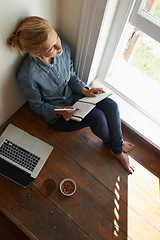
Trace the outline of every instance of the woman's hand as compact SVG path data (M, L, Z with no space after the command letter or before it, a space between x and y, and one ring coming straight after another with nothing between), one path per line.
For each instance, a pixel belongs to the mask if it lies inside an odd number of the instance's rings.
M75 111L75 109L71 106L66 106L64 107L59 107L56 109L63 109L60 111L56 111L56 114L61 115L63 115L63 118L67 121L68 121L72 118L71 117ZM66 108L67 109L72 109L70 110L64 110L64 111L62 110Z
M104 88L94 88L88 89L84 87L83 87L81 91L85 96L90 97L96 97L96 94L100 94L106 92L102 89Z

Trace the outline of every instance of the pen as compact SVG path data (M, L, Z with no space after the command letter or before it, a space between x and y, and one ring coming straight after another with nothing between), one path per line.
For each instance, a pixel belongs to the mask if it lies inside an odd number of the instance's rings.
M75 110L73 111L80 110L78 109L72 108L74 109L68 108L63 108L59 109L54 109L54 111L72 111Z

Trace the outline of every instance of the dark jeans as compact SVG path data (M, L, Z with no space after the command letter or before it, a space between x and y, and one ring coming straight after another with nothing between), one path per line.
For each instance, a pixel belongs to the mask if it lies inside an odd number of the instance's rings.
M58 121L50 126L56 131L67 132L79 130L85 127L90 127L93 133L101 139L107 147L110 147L115 154L119 154L122 153L123 147L124 146L121 128L121 123L118 106L116 102L109 98L106 98L97 104L95 108L80 122L79 122L72 120L67 121L62 117L60 117Z

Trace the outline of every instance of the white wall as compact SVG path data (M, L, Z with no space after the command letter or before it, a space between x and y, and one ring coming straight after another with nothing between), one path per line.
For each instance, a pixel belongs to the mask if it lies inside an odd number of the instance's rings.
M0 0L0 126L6 121L24 104L25 100L22 95L21 91L16 82L15 77L15 72L18 65L22 58L15 50L11 51L6 45L6 40L8 35L13 32L17 23L22 19L31 15L37 15L45 18L49 20L54 29L56 28L57 20L57 0Z
M68 43L71 48L72 52L72 55L73 59L74 59L76 51L77 43L78 36L80 23L82 8L83 2L84 0L59 0L57 1L58 7L58 17L57 30L62 39Z
M23 18L28 16L35 15L43 17L49 20L49 21L53 27L70 46L72 51L72 55L74 59L76 49L79 29L82 6L84 0L4 0L0 0L0 62L0 126L12 116L26 101L23 97L22 93L15 79L15 73L18 66L22 58L15 50L11 51L6 44L6 40L9 34L15 30L16 26Z

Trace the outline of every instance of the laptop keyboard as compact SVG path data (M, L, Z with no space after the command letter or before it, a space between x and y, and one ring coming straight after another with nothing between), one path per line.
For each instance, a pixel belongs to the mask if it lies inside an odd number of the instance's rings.
M24 149L21 147L6 139L5 139L1 146L0 147L0 154L3 156L25 168L33 172L33 171L40 159L41 158L37 156Z

